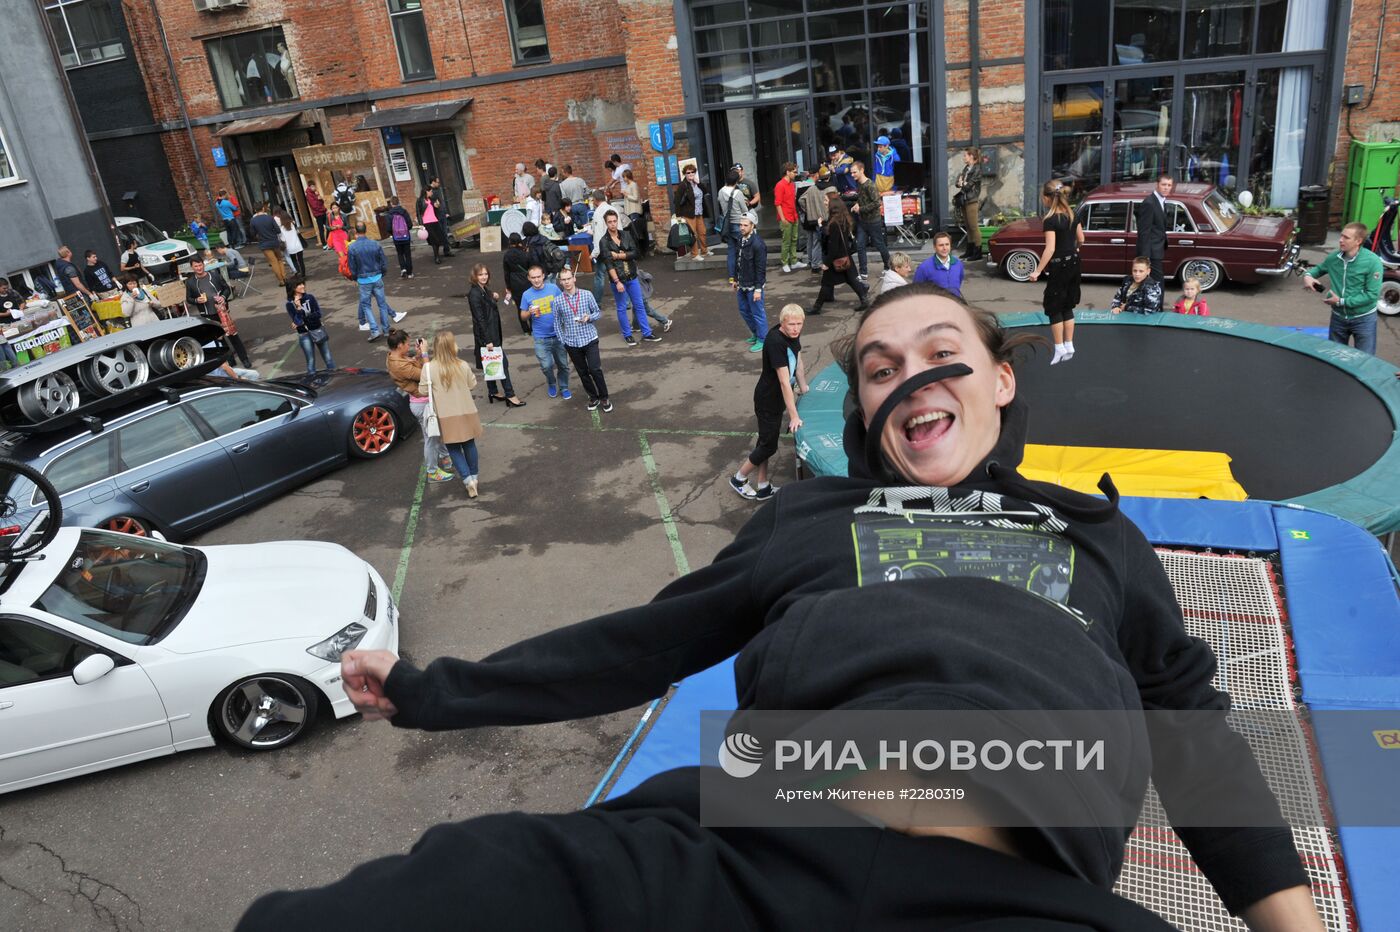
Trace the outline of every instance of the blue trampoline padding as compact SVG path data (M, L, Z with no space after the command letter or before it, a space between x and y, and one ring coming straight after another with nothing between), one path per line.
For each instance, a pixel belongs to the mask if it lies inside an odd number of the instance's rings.
M1308 327L1285 326L1278 328L1280 329L1303 333L1323 339L1327 339L1329 335L1329 327Z
M1235 502L1204 501L1185 499L1133 498L1125 497L1119 500L1119 508L1155 545L1204 547L1245 551L1272 552L1278 548L1272 504L1257 501Z
M1400 604L1388 560L1375 538L1351 523L1316 511L1279 507L1274 510L1289 615L1305 703L1352 709L1400 709Z
M1328 778L1328 788L1339 821L1357 822L1365 820L1367 813L1348 810L1345 803L1349 797L1363 799L1393 797L1393 787L1375 784L1375 780L1384 780L1383 773L1395 769L1387 760L1382 760L1383 767L1355 765L1367 755L1400 756L1400 751L1380 749L1370 733L1373 727L1400 727L1389 715L1363 712L1356 719L1322 715L1314 718L1312 724L1316 745ZM1400 888L1394 881L1400 874L1400 828L1356 826L1338 828L1344 862L1360 927L1365 930L1393 928L1400 911ZM1352 780L1370 779L1372 786L1350 794ZM1336 708L1320 702L1313 707L1316 712ZM1393 718L1400 722L1400 711Z
M609 798L624 794L656 774L672 769L700 765L701 712L708 710L734 710L737 704L733 667L734 659L730 658L706 670L686 678L678 685L668 701L661 709L651 729L640 742L626 766L608 793Z

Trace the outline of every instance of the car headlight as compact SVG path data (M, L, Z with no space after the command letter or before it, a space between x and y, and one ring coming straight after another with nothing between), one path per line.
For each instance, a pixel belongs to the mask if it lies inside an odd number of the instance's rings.
M377 588L372 575L368 577L368 592L364 607L363 613L365 618L372 622L377 619L378 611L378 597Z
M339 662L343 653L353 649L362 639L367 631L367 627L357 622L348 625L335 634L311 647L307 648L307 652L312 655L328 662Z

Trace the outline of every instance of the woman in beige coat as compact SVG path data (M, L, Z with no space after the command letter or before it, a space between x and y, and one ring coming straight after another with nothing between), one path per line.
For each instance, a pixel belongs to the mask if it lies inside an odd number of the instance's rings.
M469 497L475 498L478 494L478 456L476 441L483 432L477 409L471 394L477 381L471 367L460 359L454 333L440 330L435 337L431 362L424 365L418 393L431 396L431 409L437 416L442 440L459 476L464 480Z
M162 306L156 296L133 276L123 278L123 289L121 297L121 306L123 317L127 319L131 327L137 327L147 324L159 322L160 318L154 311Z

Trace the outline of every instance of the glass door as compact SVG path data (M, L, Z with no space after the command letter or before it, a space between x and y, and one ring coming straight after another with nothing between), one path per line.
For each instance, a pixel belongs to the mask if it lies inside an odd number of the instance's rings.
M799 172L806 172L818 164L813 158L813 146L809 100L786 105L785 120L788 130L788 139L787 158L797 165Z
M457 149L456 138L452 133L413 139L415 159L418 164L422 186L426 187L433 177L441 179L444 212L449 223L460 219L463 215L462 195L465 187L462 169Z

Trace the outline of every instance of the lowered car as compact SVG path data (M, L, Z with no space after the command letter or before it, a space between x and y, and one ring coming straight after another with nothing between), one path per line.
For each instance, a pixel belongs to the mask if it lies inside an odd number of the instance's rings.
M129 388L92 415L54 421L62 426L52 430L29 427L0 436L0 454L36 469L58 490L66 524L144 535L156 532L177 541L240 513L357 458L374 459L390 453L416 424L406 398L383 370L351 368L263 381L196 376L177 383ZM7 492L21 510L41 505L40 491L18 475Z
M397 650L399 620L389 589L375 569L339 545L315 542L279 542L197 548L105 531L64 527L34 559L5 564L0 582L0 793L213 744L217 738L251 750L271 750L291 744L311 727L322 710L339 719L355 711L341 688L339 659L350 648Z
M1178 183L1167 200L1168 234L1163 269L1166 278L1197 278L1205 292L1228 280L1240 283L1256 283L1267 277L1288 274L1296 263L1300 247L1295 242L1295 222L1288 218L1246 216L1212 184ZM1082 274L1120 279L1127 274L1136 252L1135 208L1155 187L1149 183L1114 183L1094 189L1075 209L1086 239L1080 249ZM1040 217L1016 221L998 231L987 244L988 262L1015 281L1027 281L1038 264L1045 242Z

